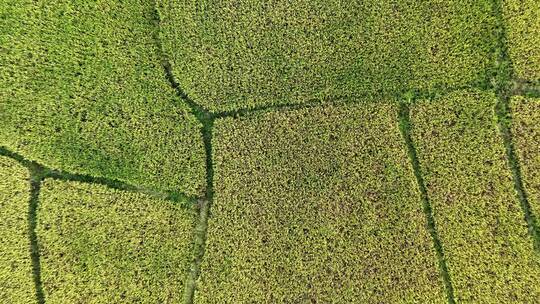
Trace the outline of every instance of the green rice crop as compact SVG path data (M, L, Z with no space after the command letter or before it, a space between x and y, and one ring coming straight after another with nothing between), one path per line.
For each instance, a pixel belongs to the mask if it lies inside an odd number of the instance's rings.
M534 81L540 81L540 1L534 0L503 0L503 9L505 22L505 26L508 40L507 42L511 58L516 76L525 80Z
M205 157L200 125L167 83L156 43L157 29L152 1L137 0L121 1L51 0L6 0L1 4L0 23L0 144L46 166L67 171L121 180L130 183L163 190L173 190L195 195L204 193L205 177Z
M183 298L184 284L189 266L193 258L192 245L192 230L195 225L196 213L185 206L135 193L125 192L97 185L61 181L46 179L42 187L38 212L37 233L40 247L41 271L44 292L47 303L85 303L89 301L93 303L179 303Z
M512 126L511 130L513 137L520 164L524 187L528 197L528 201L537 220L540 215L540 120L540 98L528 98L520 96L516 96L511 99L512 119Z
M141 303L452 303L540 303L540 10L540 0L293 0L228 0L2 0L0 6L0 304Z
M407 0L391 1L386 0L352 1L325 0L275 1L246 0L236 1L209 1L157 0L161 19L163 45L171 60L173 70L181 86L192 99L213 111L220 111L288 103L301 103L313 99L332 99L336 97L366 95L377 101L381 95L392 95L413 89L429 91L452 87L483 83L492 60L491 53L495 45L495 19L492 1L482 0L440 0L418 1Z
M436 254L429 234L420 196L398 125L397 104L381 102L376 106L372 104L330 106L296 110L270 112L236 119L229 118L216 121L214 138L215 194L208 226L207 243L195 299L195 303L381 303L443 303L447 300L438 268Z
M540 297L540 256L534 253L532 239L528 234L526 221L515 191L503 140L496 123L495 110L496 97L493 93L474 91L458 91L433 100L423 100L411 108L411 124L412 136L417 146L417 153L434 216L452 280L456 302L471 303L536 303Z
M26 168L20 165L14 160L6 157L0 156L0 302L5 303L35 303L35 291L32 273L32 266L30 250L30 241L28 235L28 214L30 194L29 172Z

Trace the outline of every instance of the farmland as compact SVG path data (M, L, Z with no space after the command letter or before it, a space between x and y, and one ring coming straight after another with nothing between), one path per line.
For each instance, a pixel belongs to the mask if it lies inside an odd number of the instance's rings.
M182 300L185 277L193 255L191 234L197 214L178 204L149 197L143 194L125 192L104 187L68 181L47 180L43 183L40 195L40 206L38 210L37 235L40 241L41 269L44 296L50 303L71 303L84 302L88 297L99 303L123 302L136 303L177 303Z
M32 265L31 260L28 254L28 235L29 226L27 218L29 192L30 188L28 183L29 173L27 169L19 164L14 160L4 157L0 157L0 215L3 219L0 223L0 251L3 253L0 256L0 299L14 303L22 303L34 296L34 285L32 273Z
M3 145L47 166L72 172L116 179L163 190L180 190L191 195L200 195L204 190L204 150L200 130L201 126L164 80L154 39L156 35L152 17L152 5L136 1L122 4L111 1L20 1L10 0L4 4L0 38L3 52L0 58L0 139Z
M540 297L540 291L536 279L540 274L540 259L534 254L533 245L528 234L519 202L514 192L511 172L506 160L503 142L493 118L496 99L493 93L458 92L435 100L423 100L411 109L411 126L413 137L417 143L417 150L434 217L453 281L456 301L471 303L485 301L496 303L517 301L522 303L533 302Z
M173 71L187 94L211 111L223 111L285 103L300 103L315 99L330 99L342 96L368 95L375 100L382 95L392 95L413 89L433 91L440 88L457 87L484 82L489 71L492 58L490 51L495 46L494 33L495 21L490 2L470 0L462 1L319 1L299 1L291 7L286 0L262 4L259 0L219 1L202 4L196 2L158 0L158 6L162 19L162 37L164 48L169 54Z
M531 81L540 81L540 49L538 46L540 43L540 2L532 0L521 1L513 0L506 0L504 3L504 15L508 36L510 54L511 54L516 76Z
M536 0L394 1L291 1L81 0L4 0L0 7L0 303L445 303L540 303L540 29L540 8Z
M378 106L364 104L267 113L244 119L226 119L215 123L215 198L208 233L206 256L201 269L200 290L195 299L201 303L225 302L232 297L244 303L252 300L259 303L324 302L338 301L343 303L413 301L444 302L445 294L442 279L438 274L437 255L432 245L418 190L397 123L398 107L394 104L381 102Z
M540 149L538 143L540 140L540 98L528 98L521 96L516 96L511 99L512 133L514 137L518 158L521 164L521 171L523 175L524 187L528 196L528 201L533 211L532 216L536 217L536 221L540 215ZM536 235L537 239L540 236Z

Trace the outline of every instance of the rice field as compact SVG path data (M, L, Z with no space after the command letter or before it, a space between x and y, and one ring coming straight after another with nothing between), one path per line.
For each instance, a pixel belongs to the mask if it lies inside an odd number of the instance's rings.
M395 1L247 0L231 1L143 0L5 0L0 3L0 304L50 303L540 303L540 5L534 0Z

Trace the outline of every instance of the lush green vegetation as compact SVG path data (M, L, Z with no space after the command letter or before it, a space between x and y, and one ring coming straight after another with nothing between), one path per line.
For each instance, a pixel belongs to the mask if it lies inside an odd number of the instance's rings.
M461 91L433 100L424 100L412 107L411 118L412 135L417 145L417 152L439 234L445 252L457 302L472 303L533 303L540 299L540 286L537 281L540 276L540 255L534 255L532 238L528 235L526 222L514 189L511 173L505 153L505 148L497 127L494 110L496 99L494 94L475 91Z
M204 149L199 124L167 83L158 55L157 33L152 1L131 0L127 1L46 0L6 0L1 4L0 23L0 144L53 168L117 179L131 183L166 190L179 190L191 195L203 194L205 180Z
M311 99L332 99L337 96L369 95L378 101L381 94L390 95L414 89L431 90L483 83L492 60L492 51L495 46L495 29L496 19L493 13L493 1L477 0L382 1L378 0L361 1L311 0L268 2L258 0L214 1L157 0L160 14L163 44L171 59L173 70L185 92L197 102L214 111L248 108L270 104L301 103Z
M525 80L534 81L540 81L540 1L534 0L503 0L504 16L506 24L506 30L508 38L508 45L516 76Z
M525 189L528 195L528 201L537 220L540 215L540 120L540 98L528 98L517 96L511 100L512 116L512 131L519 160L521 164L521 169Z
M1 302L10 303L34 303L35 294L30 253L30 242L28 236L28 207L30 196L29 172L26 168L20 165L15 161L6 157L0 156L0 296Z
M397 0L393 1L275 0L198 1L194 0L3 0L0 5L0 303L221 303L538 303L540 292L540 6L539 0Z
M195 224L195 213L185 206L149 197L143 194L125 192L108 188L104 186L52 180L46 180L41 189L37 231L40 246L41 264L41 274L46 303L86 303L90 298L92 303L178 303L182 300L187 270L193 257L192 246L192 230Z
M344 303L415 302L444 303L446 298L434 248L428 231L416 182L398 126L397 104L381 102L376 106L368 104L333 106L265 113L238 119L229 118L217 121L213 144L215 159L215 195L209 222L207 245L196 297L196 303L223 303L234 299L234 303L294 303L299 302L324 303L337 302Z

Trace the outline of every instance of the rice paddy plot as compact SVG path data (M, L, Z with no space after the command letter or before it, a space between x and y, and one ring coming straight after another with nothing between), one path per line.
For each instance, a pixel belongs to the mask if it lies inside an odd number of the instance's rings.
M167 82L158 54L157 29L152 1L113 1L57 0L51 1L7 0L2 2L2 11L0 21L0 144L46 166L71 172L109 178L156 189L180 191L193 196L203 194L205 185L205 157L200 125Z
M515 191L503 140L496 123L495 110L496 97L493 93L476 91L459 91L431 100L422 100L411 108L411 123L412 137L417 147L417 153L432 209L453 284L456 302L477 303L536 303L540 297L540 286L537 281L540 276L540 256L534 253L533 240L528 233L526 221Z
M446 295L438 267L437 258L427 225L414 175L398 125L398 105L388 101L376 104L344 105L262 113L245 117L216 120L213 139L215 195L208 224L207 244L195 296L195 303L353 303L402 302L445 303Z
M161 21L163 45L170 58L173 70L182 88L191 98L211 111L222 111L289 103L302 103L314 99L332 100L337 97L362 95L377 101L384 95L394 96L409 90L436 91L440 89L485 83L492 61L492 52L495 46L496 19L491 1L464 0L454 1L371 0L367 1L310 0L290 1L261 1L257 0L219 1L157 0Z
M131 193L108 188L104 186L46 179L42 187L38 212L37 232L41 258L41 275L46 303L84 303L91 299L91 303L180 303L183 298L184 284L190 263L193 259L192 230L195 225L196 213L186 206L168 201L152 198L140 193Z
M503 12L507 37L507 43L515 74L519 78L530 81L540 81L540 2L536 0L503 0Z
M520 166L524 186L532 212L538 222L540 214L540 98L529 98L518 96L511 98L511 106L512 126L511 130L518 159Z
M33 278L30 250L29 227L28 212L29 208L30 192L29 173L27 169L19 164L14 160L6 157L0 156L0 302L5 303L36 303L35 298L35 288Z

